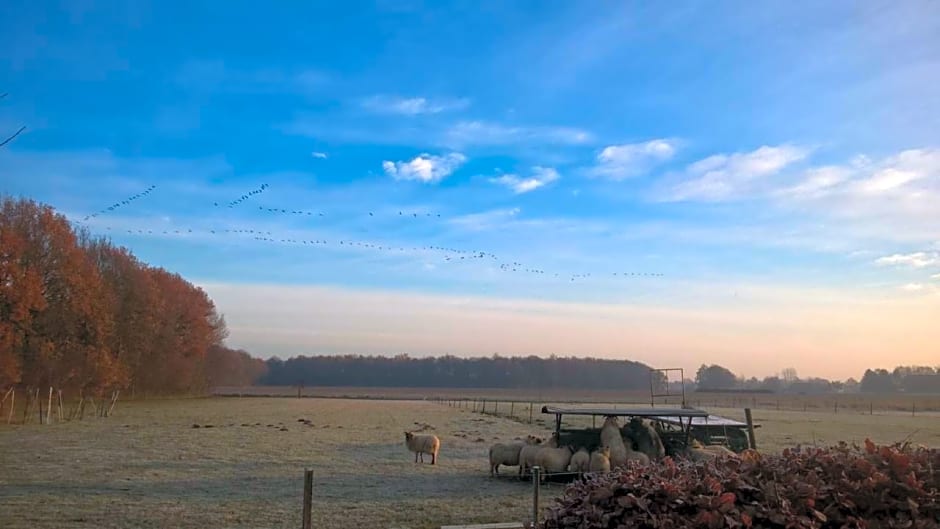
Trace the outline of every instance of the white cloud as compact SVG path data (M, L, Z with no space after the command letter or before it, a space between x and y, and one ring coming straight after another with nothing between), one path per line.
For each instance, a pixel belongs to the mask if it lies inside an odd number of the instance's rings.
M559 179L560 175L555 168L534 166L532 176L524 178L514 174L508 174L490 179L490 182L505 186L517 194L521 194L533 191Z
M669 194L670 199L679 201L688 200L717 201L735 199L752 193L758 188L767 184L763 180L778 173L790 165L803 159L810 153L808 148L792 145L763 146L751 152L714 155L694 163L687 168L682 181L675 185Z
M668 139L657 139L646 142L630 144L612 145L605 147L597 156L597 165L591 169L590 174L594 176L615 180L619 180L643 174L656 164L668 160L674 156L676 149L676 143Z
M460 121L445 132L445 142L454 145L506 145L532 143L538 143L564 145L576 145L585 144L593 140L593 134L579 128L548 126L508 126L490 122L476 121Z
M409 161L394 162L390 161L383 161L382 166L385 173L397 180L413 180L425 183L436 183L451 174L465 162L466 158L463 154L454 152L441 156L435 156L424 153Z
M311 153L311 156L318 159L327 159L328 157L327 153L315 151Z
M925 290L925 285L918 283L909 283L902 286L901 289L908 292L917 292Z
M882 266L904 266L912 268L924 268L926 267L940 265L940 254L923 252L916 252L907 254L895 254L878 258L875 263Z
M464 215L451 219L451 223L457 226L475 231L487 229L502 225L511 220L519 214L521 210L518 208L509 208L507 209L499 209Z
M405 98L393 96L377 95L363 100L361 104L363 108L377 113L407 115L411 116L423 114L435 114L447 111L461 110L468 107L470 103L469 99L464 98L456 99L441 99L433 100L422 97Z

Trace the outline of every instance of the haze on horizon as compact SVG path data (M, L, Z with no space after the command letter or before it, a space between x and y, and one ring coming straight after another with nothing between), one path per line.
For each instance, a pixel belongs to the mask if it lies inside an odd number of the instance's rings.
M24 125L28 128L0 150L0 192L50 204L95 234L109 236L150 264L167 268L205 287L229 323L229 344L265 357L317 353L600 356L694 370L703 363L724 365L740 375L762 377L792 366L803 376L858 379L866 368L937 364L940 357L940 65L940 7L934 2L733 3L641 6L622 2L404 3L313 4L300 8L151 4L117 6L91 1L18 3L0 21L0 141Z

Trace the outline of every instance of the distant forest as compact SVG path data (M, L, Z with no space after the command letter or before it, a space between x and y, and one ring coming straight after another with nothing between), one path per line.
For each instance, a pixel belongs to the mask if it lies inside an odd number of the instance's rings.
M404 355L392 357L346 355L342 356L301 356L284 360L273 358L267 361L267 374L261 377L258 383L264 385L353 386L394 387L505 388L592 388L601 389L648 390L650 383L650 367L641 363L625 360L611 360L590 358L540 357L502 357L462 358L451 356L414 358Z
M114 246L108 239L91 236L87 230L72 226L66 218L44 204L0 196L0 392L12 387L31 388L54 388L87 395L123 390L138 395L201 393L214 384L249 384L265 370L264 361L225 347L226 324L206 293L176 274L141 262L125 248Z

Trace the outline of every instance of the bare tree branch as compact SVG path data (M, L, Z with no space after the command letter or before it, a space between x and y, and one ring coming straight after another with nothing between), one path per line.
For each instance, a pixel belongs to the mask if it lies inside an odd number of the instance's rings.
M2 147L13 140L14 139L21 133L26 129L26 126L22 126L17 132L0 143L0 147Z

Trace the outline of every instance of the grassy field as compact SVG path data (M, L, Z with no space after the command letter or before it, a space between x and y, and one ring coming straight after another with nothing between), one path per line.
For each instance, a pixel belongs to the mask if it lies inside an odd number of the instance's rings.
M485 451L491 443L530 433L548 434L544 420L532 425L426 401L383 400L256 398L213 398L205 399L120 402L114 416L50 425L0 425L0 528L127 527L298 527L300 518L303 467L314 468L314 523L316 527L432 528L445 524L524 520L531 506L530 484L508 479L489 478ZM829 444L840 440L894 442L910 436L916 442L940 447L940 419L905 415L758 410L758 447L772 452L795 444ZM424 425L443 440L439 466L416 465L404 446L402 431L422 429ZM546 504L562 491L561 485L551 485L543 492ZM737 418L741 409L711 410ZM308 418L310 426L297 421Z

